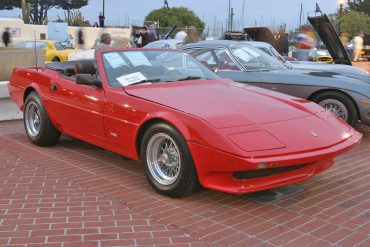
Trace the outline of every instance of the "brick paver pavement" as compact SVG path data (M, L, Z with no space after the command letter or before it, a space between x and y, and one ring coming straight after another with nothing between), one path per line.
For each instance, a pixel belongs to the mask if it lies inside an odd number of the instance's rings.
M338 158L336 163L331 169L303 183L304 191L273 203L259 204L244 200L236 196L205 189L188 197L181 199L173 199L162 196L153 191L145 179L140 163L128 160L116 154L68 137L63 137L56 146L43 148L32 145L25 136L22 121L0 122L0 245L55 246L126 246L130 245L187 246L370 246L370 182L370 127L358 126L359 130L364 133L364 140L357 148Z
M361 68L370 72L370 62L353 62L353 65L357 67Z

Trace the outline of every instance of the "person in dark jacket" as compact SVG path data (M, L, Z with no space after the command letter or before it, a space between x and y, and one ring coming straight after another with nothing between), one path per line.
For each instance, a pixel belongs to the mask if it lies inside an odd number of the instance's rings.
M149 42L149 35L147 29L147 28L148 27L144 26L141 31L142 35L141 33L142 39L142 47L146 46Z
M10 41L10 34L9 30L11 29L7 28L6 28L4 32L3 31L2 39L5 46L6 47L9 45Z
M101 11L98 18L99 18L99 26L102 28L104 28L105 24L104 25L105 19L105 17L102 13Z
M276 50L283 56L287 56L289 52L289 44L288 35L289 34L285 33L285 29L281 28L278 33L277 41L275 45Z
M84 42L84 37L82 29L80 28L78 31L78 48L80 49L84 49L85 41Z
M138 48L142 48L143 47L149 43L149 35L147 31L147 26L146 28L145 26L140 29L142 30L138 30L135 32L136 44Z

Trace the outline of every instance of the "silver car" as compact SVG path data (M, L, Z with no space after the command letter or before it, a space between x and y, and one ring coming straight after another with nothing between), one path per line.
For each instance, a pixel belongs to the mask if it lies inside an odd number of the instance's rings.
M370 77L357 75L343 74L331 71L323 71L319 69L303 70L296 69L290 70L279 60L254 47L246 42L228 41L225 40L221 41L205 41L186 45L181 47L209 68L215 71L223 78L229 78L237 82L247 83L256 86L277 91L313 101L334 113L348 123L353 126L360 120L365 124L370 125Z
M289 61L285 59L278 52L271 44L263 42L253 41L249 41L248 43L274 57L278 59L285 64L287 68L291 69L310 70L316 70L333 72L343 74L363 76L367 77L369 76L369 72L360 68L354 66L341 64L327 64L319 62L305 61Z

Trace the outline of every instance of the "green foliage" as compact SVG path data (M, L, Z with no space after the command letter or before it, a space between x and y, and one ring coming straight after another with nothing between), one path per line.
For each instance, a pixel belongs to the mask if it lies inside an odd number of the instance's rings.
M60 0L58 1L58 5L57 7L67 11L70 10L80 9L82 7L87 5L88 4L88 0Z
M20 1L12 0L1 0L0 3L0 10L9 10L13 9L17 7L19 8L21 4L21 2Z
M204 28L204 24L198 16L192 11L184 7L179 8L170 8L169 11L165 8L158 9L151 12L145 17L145 21L159 21L159 25L162 27L171 27L177 24L178 28L183 28L191 26L196 26L201 34Z
M356 11L365 13L370 16L370 0L348 0L348 5L350 9L350 10L354 10Z
M30 18L31 4L26 2L26 0L22 0L21 4L22 8L22 17L25 24L29 24L30 22Z
M30 20L35 24L42 24L47 17L47 13L50 9L55 7L64 9L68 11L72 10L77 9L88 4L88 0L26 0L26 3L30 5L30 9L29 14ZM0 10L10 10L16 8L22 8L22 13L25 14L27 13L23 13L22 2L24 1L18 0L0 0Z
M353 11L353 10L342 14L341 25L341 31L343 32L347 32L351 35L353 36L358 34L359 32L370 33L370 17L366 14L361 12ZM331 16L330 14L330 19L334 27L336 27L338 31L339 29L339 14L332 14Z
M63 19L58 15L56 22L64 22L68 23L69 26L90 26L90 24L88 20L85 20L82 14L79 10L74 10L76 11L70 11L68 14L67 10L65 13L64 11L64 19Z

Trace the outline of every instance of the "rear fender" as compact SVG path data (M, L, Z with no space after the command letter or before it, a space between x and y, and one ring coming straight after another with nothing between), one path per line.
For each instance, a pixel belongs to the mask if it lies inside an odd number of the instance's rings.
M23 103L21 107L22 112L24 109L24 103L28 95L33 91L37 92L40 96L42 100L43 98L42 94L41 91L42 93L40 86L36 83L32 82L34 83L32 83L25 89L23 97Z

